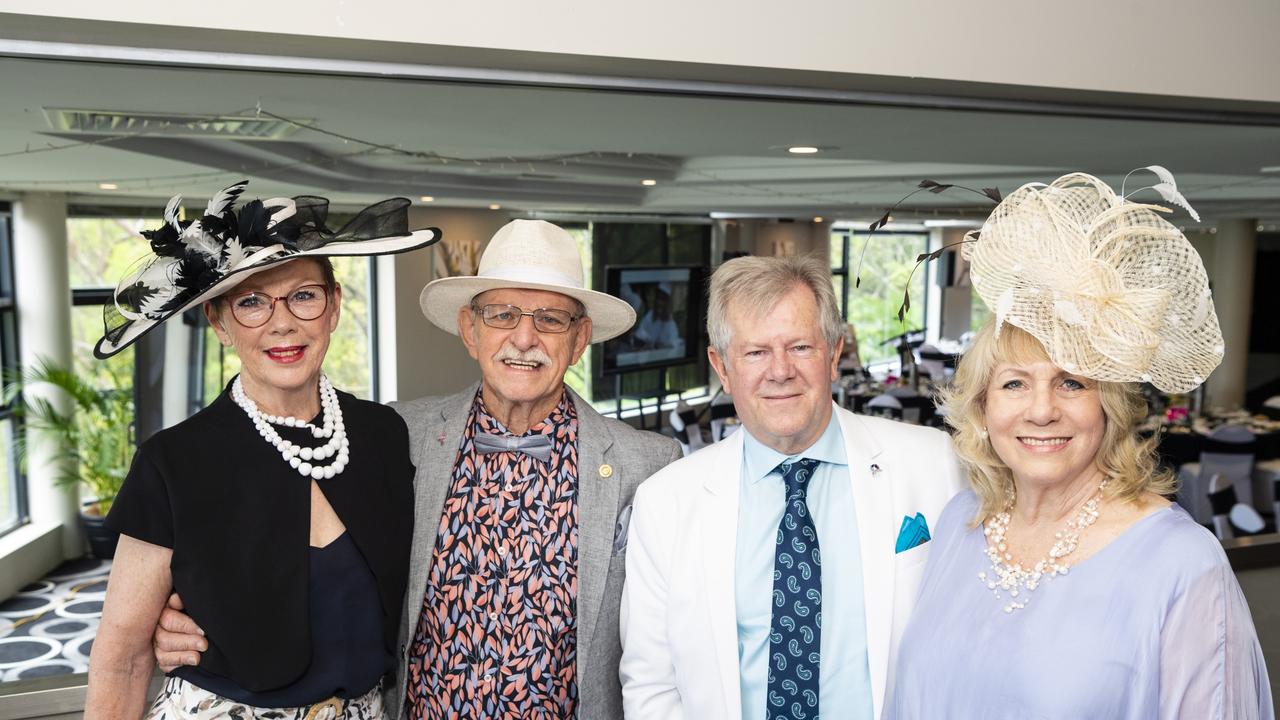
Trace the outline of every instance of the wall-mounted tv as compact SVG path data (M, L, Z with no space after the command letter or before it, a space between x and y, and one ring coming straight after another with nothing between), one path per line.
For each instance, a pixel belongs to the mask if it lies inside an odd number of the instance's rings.
M635 309L638 321L631 331L604 344L603 369L605 375L692 363L705 351L703 339L705 267L699 266L611 266L606 268L606 284L607 292L628 302Z

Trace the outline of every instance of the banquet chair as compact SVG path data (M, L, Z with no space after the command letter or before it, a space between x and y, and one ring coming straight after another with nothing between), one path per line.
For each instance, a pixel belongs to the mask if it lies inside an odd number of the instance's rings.
M698 420L698 413L685 402L681 400L669 415L669 422L675 433L675 437L681 446L682 452L686 456L706 445L707 441Z
M877 396L868 401L863 408L865 414L897 420L903 420L903 403L896 397L888 393Z
M1234 485L1220 473L1216 473L1211 476L1208 487L1208 495L1212 511L1212 523L1215 534L1221 539L1230 539L1241 533L1248 535L1257 534L1264 529L1265 523L1260 514L1252 507L1238 501Z
M1238 502L1254 508L1252 473L1254 461L1255 438L1252 432L1244 427L1236 425L1224 425L1214 430L1206 439L1198 462L1184 464L1178 471L1179 484L1178 501L1197 522L1208 525L1214 517L1209 500L1210 482L1215 474L1221 474L1224 480L1232 484Z
M926 343L916 349L917 365L921 372L928 376L932 383L940 386L949 383L950 375L946 366L946 361L950 356L941 352L934 344Z
M1280 483L1280 458L1274 458L1269 460L1255 460L1252 476L1252 482L1255 501L1259 507L1269 507L1280 505L1280 493L1276 493L1277 483Z
M1231 483L1224 479L1221 473L1214 473L1210 478L1206 489L1212 515L1212 523L1215 534L1220 540L1230 539L1234 537L1229 518L1231 509L1238 503L1234 487Z

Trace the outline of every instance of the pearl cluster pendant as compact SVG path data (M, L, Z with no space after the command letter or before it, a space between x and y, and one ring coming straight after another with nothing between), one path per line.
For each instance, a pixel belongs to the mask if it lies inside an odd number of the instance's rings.
M326 376L322 374L319 380L319 387L323 416L322 428L297 418L273 416L260 411L257 405L244 391L239 376L233 383L231 391L233 401L245 411L262 438L275 447L285 461L302 475L316 480L329 479L342 473L349 461L349 444L336 391ZM318 447L303 447L282 438L273 425L309 428L315 438L329 438L325 444ZM332 462L324 466L320 462L333 457Z
M1068 521L1064 529L1055 534L1056 541L1049 551L1048 556L1037 561L1032 568L1026 569L1019 563L1014 563L1006 541L1006 535L1011 517L1012 503L985 522L983 531L986 538L986 554L991 564L991 576L985 571L978 573L978 579L1000 599L1002 590L1011 598L1004 608L1006 614L1025 607L1026 601L1019 596L1033 592L1042 582L1067 573L1070 566L1064 559L1078 548L1080 534L1097 520L1099 513L1097 508L1109 481L1103 479L1094 495L1080 507L1075 517Z

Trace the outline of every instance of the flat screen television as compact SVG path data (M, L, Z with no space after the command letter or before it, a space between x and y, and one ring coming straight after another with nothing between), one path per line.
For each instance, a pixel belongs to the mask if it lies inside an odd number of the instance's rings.
M631 304L637 315L637 323L629 332L604 344L603 374L612 374L686 364L696 361L704 349L704 306L706 269L701 266L611 266L606 268L606 292Z

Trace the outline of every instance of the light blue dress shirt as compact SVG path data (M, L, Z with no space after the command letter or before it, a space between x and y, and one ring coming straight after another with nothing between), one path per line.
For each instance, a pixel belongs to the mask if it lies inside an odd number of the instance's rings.
M809 483L805 497L818 534L822 561L822 611L820 685L820 716L845 720L874 720L866 640L864 591L857 521L841 429L834 413L824 432L812 446L796 455L786 456L760 443L743 428L744 453L740 476L740 497L736 546L735 587L742 712L743 720L765 719L774 560L777 530L784 511L785 497L782 476L774 470L784 459L806 457L822 461Z

